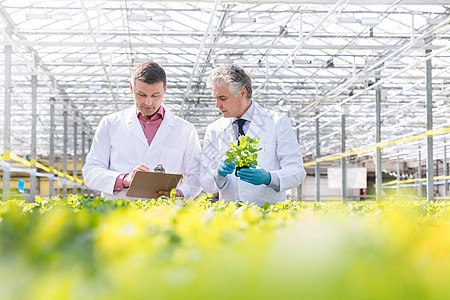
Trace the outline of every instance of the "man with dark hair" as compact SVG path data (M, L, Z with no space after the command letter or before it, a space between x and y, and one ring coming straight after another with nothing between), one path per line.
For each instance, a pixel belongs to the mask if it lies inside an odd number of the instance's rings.
M217 108L222 112L222 118L209 125L206 129L202 153L201 180L203 189L208 193L219 193L219 200L232 201L237 200L262 205L266 202L272 203L286 200L285 190L296 187L303 182L306 176L300 151L300 147L294 133L289 118L284 114L265 110L252 99L251 77L238 65L229 65L216 68L208 78L208 85L212 88ZM255 139L260 138L259 145L262 149L258 154L258 165L236 171L238 178L233 174L236 166L233 162L225 163L226 152L230 147L231 142L235 143L239 135L246 135Z
M133 71L132 76L132 85L136 84L136 80L138 80L149 84L153 84L161 82L163 83L163 87L166 88L166 75L164 69L158 64L154 62L145 62L137 65Z
M166 92L166 75L164 69L155 62L146 62L137 65L133 71L130 85L135 104L129 108L107 116L103 117L96 131L91 148L82 171L85 182L89 188L101 191L103 196L109 199L131 198L125 195L137 171L152 171L160 164L167 173L182 173L183 181L177 187L177 196L188 198L195 198L200 191L199 176L200 143L197 132L194 126L188 122L177 117L166 107L161 103ZM155 197L162 195L169 195L170 191L159 191Z

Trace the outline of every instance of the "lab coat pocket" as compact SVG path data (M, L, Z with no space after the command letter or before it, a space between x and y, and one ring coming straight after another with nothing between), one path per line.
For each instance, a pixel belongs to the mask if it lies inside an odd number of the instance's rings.
M164 147L163 150L162 160L164 161L163 166L165 169L167 173L180 173L183 160L183 154L185 154L181 150L169 147Z

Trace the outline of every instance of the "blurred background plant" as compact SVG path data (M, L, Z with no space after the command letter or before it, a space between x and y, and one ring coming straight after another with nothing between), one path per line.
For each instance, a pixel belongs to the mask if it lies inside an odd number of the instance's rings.
M36 203L28 203L18 200L0 202L0 290L2 299L241 299L444 299L450 295L450 204L446 202L405 201L355 202L344 204L336 202L285 202L262 208L244 203L212 203L205 198L190 201L162 198L148 202L121 200L86 199L81 196L72 195L65 198L37 199Z

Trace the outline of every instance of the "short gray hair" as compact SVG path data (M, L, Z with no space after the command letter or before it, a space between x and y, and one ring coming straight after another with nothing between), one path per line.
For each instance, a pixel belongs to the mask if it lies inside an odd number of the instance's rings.
M231 65L223 65L215 69L210 75L207 80L208 87L218 86L222 86L228 84L229 91L237 97L239 95L241 88L245 88L247 90L247 94L246 98L251 99L252 95L252 91L251 80L250 75L241 67L232 63Z

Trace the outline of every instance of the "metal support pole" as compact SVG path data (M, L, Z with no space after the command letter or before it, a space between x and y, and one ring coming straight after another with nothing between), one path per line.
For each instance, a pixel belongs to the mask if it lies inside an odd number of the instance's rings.
M382 181L382 159L381 148L377 146L376 149L376 201L379 202L381 201ZM376 142L377 144L381 142L381 91L379 85L376 89Z
M398 153L397 155L396 161L397 175L396 177L397 183L396 182L397 187L397 197L401 196L400 195L400 159Z
M73 145L74 149L73 160L73 175L76 179L78 175L77 168L77 159L78 161L77 152L77 138L78 140L77 134L77 130L78 124L77 119L74 120L74 140ZM78 182L75 180L73 187L73 194L77 194L77 188ZM75 114L75 118L76 118L77 118L77 114Z
M316 154L315 175L315 185L316 189L315 196L315 201L318 202L320 201L320 163L317 161L320 157L320 140L319 129L320 131L319 124L319 117L316 117L315 121L316 141Z
M83 127L82 129L82 142L81 159L81 167L83 167L85 163L85 131ZM85 187L84 183L82 183L81 188L81 193L84 194L85 192Z
M433 136L427 136L427 143L426 141L427 149L427 162L426 160L427 168L427 201L434 201L434 176L433 153ZM427 131L432 129L433 120L432 117L432 76L432 70L431 59L426 60L426 101L427 123L426 121ZM431 53L431 50L425 50L425 54L428 55Z
M37 137L36 138L37 132L37 128L36 130L37 124L37 74L31 69L32 74L31 79L31 89L32 87L31 96L32 103L31 108L32 119L31 130L31 165L32 173L30 173L30 202L34 202L35 196L37 193L37 189L36 166L37 153L36 149ZM34 65L37 69L37 59L38 58L34 57Z
M49 178L49 197L53 196L54 190L54 175L53 171L54 167L54 146L55 124L55 98L50 98L50 131L49 160L51 175Z
M448 181L447 177L449 176L448 173L447 152L446 154L446 145L444 145L444 159L443 164L444 162L443 169L445 178L446 176L444 183L444 197L447 198L448 196Z
M419 180L418 195L420 199L423 197L422 190L422 184L421 180L422 178L422 174L421 153L420 148L419 150L418 167L418 176Z
M301 192L302 194L301 184L297 186L297 199L295 200L300 201L301 201ZM300 133L300 132L299 128L296 129L297 139L300 145L299 137Z
M5 56L5 64L4 68L5 80L5 87L4 110L4 149L3 154L7 159L4 160L9 160L11 147L10 138L10 127L11 105L11 58L12 48L10 44L6 44L4 48ZM5 161L5 164L3 168L3 201L6 201L9 194L10 186L10 176L9 163ZM7 36L11 37L12 33L11 25L6 25L5 31Z
M347 196L346 189L347 191L347 178L346 173L347 175L346 168L346 157L342 156L341 159L341 176L342 180L341 185L341 194L342 202L345 203ZM341 116L341 153L345 153L346 149L346 145L345 116L344 111Z
M68 104L68 100L64 100L65 106L64 104L63 119L64 124L63 145L63 173L67 173L67 158L68 138L68 107L67 109ZM67 184L66 179L68 178L64 178L63 185L63 195L66 196L67 194Z

